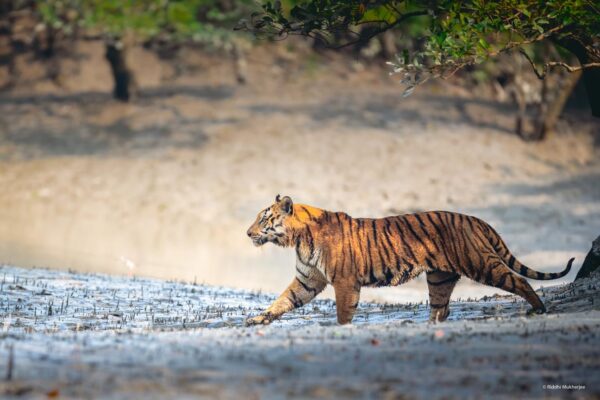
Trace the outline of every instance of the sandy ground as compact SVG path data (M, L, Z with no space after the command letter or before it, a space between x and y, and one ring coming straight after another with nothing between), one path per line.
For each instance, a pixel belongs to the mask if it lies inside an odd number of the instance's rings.
M269 246L256 250L244 234L258 211L271 203L277 193L289 195L297 202L350 213L354 216L382 216L419 210L444 209L476 215L493 224L520 260L542 271L560 271L571 256L579 266L600 228L600 189L599 124L577 113L560 122L557 133L542 143L524 143L512 133L514 110L476 91L466 96L445 83L426 87L404 100L399 85L378 68L360 68L360 64L301 57L282 46L249 54L249 85L237 86L229 64L191 52L182 55L189 70L174 78L169 65L138 49L132 60L143 89L134 104L124 105L110 100L110 79L99 49L88 43L81 51L86 61L77 68L67 65L67 87L58 90L46 82L0 95L0 261L12 264L186 280L276 293L282 290L294 274L294 253ZM424 281L416 281L400 288L363 291L363 299L396 302L426 300ZM494 293L492 289L461 282L454 295L458 298ZM576 269L564 281L573 279Z
M4 398L186 398L395 398L597 398L600 394L600 336L600 274L574 284L548 287L538 292L550 310L546 315L525 317L526 305L518 298L506 295L452 303L449 322L429 324L427 304L389 305L362 302L353 326L336 325L333 301L317 300L267 327L243 327L243 320L267 306L274 297L258 293L167 281L2 266L0 270L0 316L3 322L0 344L0 395Z

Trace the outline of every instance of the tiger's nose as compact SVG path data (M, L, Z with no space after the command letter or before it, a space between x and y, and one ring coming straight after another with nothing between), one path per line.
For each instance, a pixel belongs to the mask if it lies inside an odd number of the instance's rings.
M252 233L249 229L247 232L247 236L250 237L252 236Z

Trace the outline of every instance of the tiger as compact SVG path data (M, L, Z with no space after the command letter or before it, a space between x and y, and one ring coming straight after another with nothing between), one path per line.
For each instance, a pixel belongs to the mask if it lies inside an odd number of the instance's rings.
M286 313L307 304L330 284L334 288L337 320L340 325L351 323L359 302L361 287L395 286L402 284L425 272L429 293L430 321L441 322L448 318L451 293L462 275L477 282L498 288L522 297L533 307L527 313L544 313L547 309L524 277L540 280L558 279L569 273L574 259L570 259L565 269L557 273L544 273L536 271L519 262L509 250L501 237L489 224L478 218L454 212L432 211L377 218L354 218L343 212L333 212L302 204L295 204L290 197L277 195L274 204L261 211L246 233L256 247L269 242L282 247L294 247L296 254L296 271L294 279L278 298L263 312L246 320L246 325L269 324Z

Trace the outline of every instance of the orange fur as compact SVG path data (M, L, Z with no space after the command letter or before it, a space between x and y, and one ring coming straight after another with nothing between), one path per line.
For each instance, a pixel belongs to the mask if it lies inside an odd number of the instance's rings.
M297 256L296 277L279 298L262 314L248 320L248 324L269 323L283 314L310 301L330 283L335 289L338 321L343 324L351 322L358 303L361 287L399 285L425 272L430 293L431 319L444 320L448 317L450 296L456 283L462 275L482 283L500 288L525 298L537 312L545 312L544 305L528 283L514 272L536 279L555 279L568 274L573 258L562 273L541 273L530 269L516 260L494 229L478 218L450 212L426 212L375 219L353 218L342 212L330 212L307 205L293 204L290 197L278 198L274 204L261 212L247 233L258 246L270 241L280 246L295 247Z

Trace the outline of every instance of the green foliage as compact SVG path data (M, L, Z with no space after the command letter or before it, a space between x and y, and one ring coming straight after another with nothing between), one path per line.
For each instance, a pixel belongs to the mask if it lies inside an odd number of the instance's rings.
M359 39L353 32L360 26L365 24L374 28L371 37L389 29L400 28L410 20L420 19L419 26L423 26L422 47L415 51L404 50L392 64L396 72L404 75L403 82L409 86L408 93L417 85L432 77L449 76L464 66L475 64L504 51L548 39L556 41L567 40L597 43L600 39L600 4L591 0L503 0L497 1L475 0L462 1L390 0L305 0L296 2L285 8L280 1L265 1L262 5L262 11L252 14L251 23L244 26L256 34L281 37L290 34L298 34L312 37L339 38L342 31L352 38L345 43L350 44Z
M36 0L38 13L43 22L54 29L70 34L84 32L108 38L116 38L130 34L141 40L160 39L164 41L179 42L187 41L219 44L231 40L234 34L230 27L248 10L249 0L227 2L218 0Z

